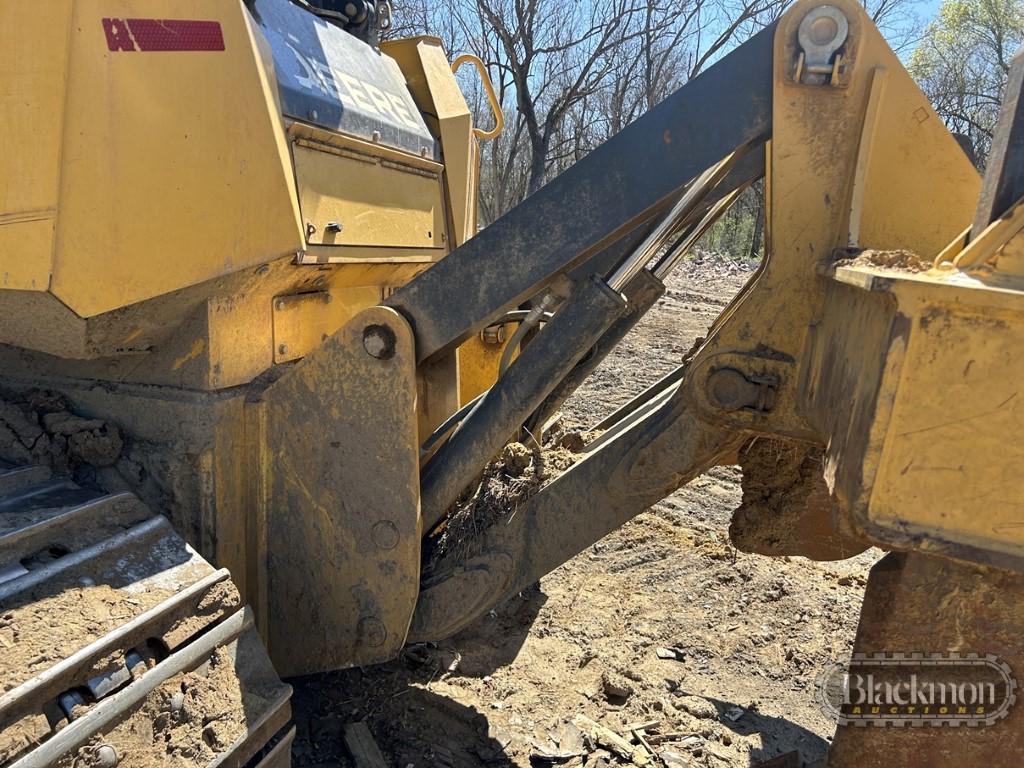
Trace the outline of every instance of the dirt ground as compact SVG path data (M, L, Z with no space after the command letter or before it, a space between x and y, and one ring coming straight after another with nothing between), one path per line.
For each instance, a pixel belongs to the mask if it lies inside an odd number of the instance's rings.
M739 468L720 467L704 475L570 561L468 631L439 645L413 646L391 664L295 680L294 710L299 729L292 757L296 766L353 766L343 747L342 725L365 720L388 764L397 768L558 765L597 767L630 764L606 749L579 749L580 731L569 723L580 714L628 738L639 723L661 766L752 766L796 750L800 756L791 766L820 764L834 728L815 704L815 674L851 648L867 573L879 553L871 552L841 563L816 563L800 558L772 558L738 553L728 544L728 521L741 496ZM667 295L566 406L567 416L585 426L595 421L673 368L751 274L751 268L709 256L687 263L671 279Z

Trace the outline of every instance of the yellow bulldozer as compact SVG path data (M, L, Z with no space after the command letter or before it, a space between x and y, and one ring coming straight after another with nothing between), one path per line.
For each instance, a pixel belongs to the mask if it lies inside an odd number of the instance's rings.
M861 656L909 651L994 655L1004 668L1024 668L1024 446L1024 299L1024 60L1016 61L984 181L855 0L799 0L778 20L491 225L477 232L478 143L500 132L475 127L445 50L430 36L377 43L391 16L383 0L60 0L0 6L0 766L290 765L289 676L385 662L411 642L446 638L709 468L740 463L776 503L741 506L733 520L732 539L744 551L837 560L877 546L891 552L872 570L854 651ZM765 180L767 254L755 275L675 371L600 423L576 460L468 546L436 551L433 541L494 456L520 435L539 444L559 407L663 292L665 278L743 189ZM941 727L867 728L849 711L831 747L830 766L1016 766L1024 756L1024 718L1008 697L988 727L958 728L956 710ZM786 450L791 472L759 470L751 455Z

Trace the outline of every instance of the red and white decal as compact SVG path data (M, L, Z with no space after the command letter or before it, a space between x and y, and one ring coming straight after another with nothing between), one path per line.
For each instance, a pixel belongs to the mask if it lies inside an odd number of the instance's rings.
M102 23L109 51L141 51L146 52L169 51L223 51L225 47L220 23L215 21L170 19L102 18Z

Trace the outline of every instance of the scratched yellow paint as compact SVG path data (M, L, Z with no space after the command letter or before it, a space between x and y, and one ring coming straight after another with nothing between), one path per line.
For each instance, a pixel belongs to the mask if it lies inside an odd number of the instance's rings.
M203 337L194 341L188 353L176 359L172 366L172 370L178 370L188 362L199 357L206 348L206 341Z
M929 532L943 540L1007 552L1024 550L1024 485L1020 481L1020 467L1024 465L1024 362L1019 351L1024 348L1024 304L1020 295L985 290L955 290L940 283L932 285L922 280L903 286L898 292L902 309L914 317L869 514L882 524L906 525Z

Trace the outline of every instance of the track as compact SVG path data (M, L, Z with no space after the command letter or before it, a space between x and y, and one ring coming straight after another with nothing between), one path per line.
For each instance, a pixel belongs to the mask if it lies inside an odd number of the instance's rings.
M0 463L0 766L27 768L49 766L148 767L178 765L288 767L289 763L291 688L279 680L227 571L214 569L178 536L164 517L156 516L133 494L103 494L55 477L44 467L13 467Z

